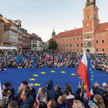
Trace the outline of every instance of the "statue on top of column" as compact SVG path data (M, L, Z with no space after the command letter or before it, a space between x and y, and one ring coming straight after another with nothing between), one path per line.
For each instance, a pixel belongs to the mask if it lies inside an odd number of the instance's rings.
M86 6L92 5L93 3L94 7L96 3L95 0L86 0Z

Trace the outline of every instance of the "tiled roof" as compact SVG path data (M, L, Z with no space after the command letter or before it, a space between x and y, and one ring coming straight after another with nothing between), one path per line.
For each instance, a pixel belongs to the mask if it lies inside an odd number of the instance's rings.
M108 22L104 23L99 24L95 33L103 32L107 30L106 29L108 30Z
M83 33L83 28L78 28L80 29L71 30L63 32L61 32L54 37L55 38L60 38L63 37L61 38L66 37L73 36L82 35Z
M7 23L5 27L4 25L4 28L10 28L11 27L11 23Z
M38 36L34 33L33 33L29 36L32 37L36 37Z

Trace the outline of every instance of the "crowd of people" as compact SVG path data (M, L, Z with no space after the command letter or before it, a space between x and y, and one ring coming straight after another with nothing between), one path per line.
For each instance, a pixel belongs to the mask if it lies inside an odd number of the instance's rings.
M67 67L74 68L79 66L81 58L82 58L82 54L78 54L74 52L71 52L59 53L55 51L53 52L47 51L43 51L41 52L18 52L20 53L16 52L12 53L13 52L2 52L0 55L0 71L6 70L6 68L35 68L45 68L62 67ZM101 56L101 57L96 54L91 54L89 55L93 68L95 69L105 73L108 74L108 57L106 56ZM23 61L21 60L22 56L23 53Z
M39 88L36 95L36 90L31 82L29 85L28 83L25 79L24 82L23 80L18 88L17 94L15 96L15 91L11 83L7 82L6 82L1 86L3 86L2 95L3 96L0 100L0 108L108 108L108 86L106 83L102 83L102 87L100 89L100 85L96 82L93 87L93 94L95 94L91 96L86 98L87 90L87 85L83 82L80 83L82 84L78 86L78 89L77 89L75 94L73 94L72 88L70 84L68 83L64 84L65 88L65 90L61 91L61 87L60 85L56 85L54 89L53 85L53 81L52 80L48 80L45 82L46 86L46 88L42 87Z

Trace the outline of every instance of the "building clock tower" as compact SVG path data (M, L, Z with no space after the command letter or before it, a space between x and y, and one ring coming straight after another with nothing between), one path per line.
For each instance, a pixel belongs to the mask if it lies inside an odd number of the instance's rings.
M83 18L84 16L83 21L83 34L94 33L95 33L96 28L98 27L100 19L99 21L98 16L98 6L97 8L95 0L86 0L86 6L83 10Z

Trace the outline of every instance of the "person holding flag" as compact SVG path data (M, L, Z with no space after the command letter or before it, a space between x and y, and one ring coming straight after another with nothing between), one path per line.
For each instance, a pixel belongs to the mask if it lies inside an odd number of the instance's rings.
M88 55L88 61L87 59L85 51L82 58L82 59L78 68L77 73L81 78L83 81L84 82L83 87L80 87L82 88L78 91L77 89L76 94L79 94L83 103L85 104L88 102L85 103L85 98L86 100L88 96L89 97L93 95L93 91L92 88L96 82L96 78L94 73L93 70L89 57Z

